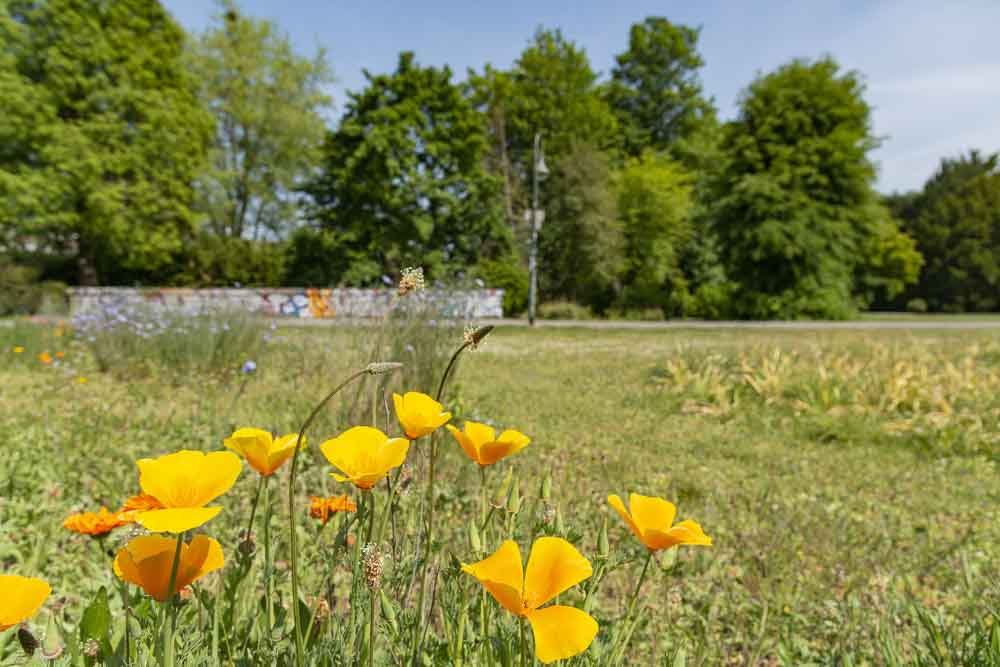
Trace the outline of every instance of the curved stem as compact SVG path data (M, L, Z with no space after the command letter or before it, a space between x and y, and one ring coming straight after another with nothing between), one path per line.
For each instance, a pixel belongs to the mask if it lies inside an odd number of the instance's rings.
M465 349L471 344L467 342L458 348L452 356L440 381L436 395L436 400L440 402L444 387L452 369L458 358Z
M647 574L654 552L654 551L648 548L646 558L639 578L633 590L628 608L625 617L622 622L623 628L627 628L632 619L635 607L641 587ZM613 661L612 664L617 664L618 656L625 651L625 643L628 639L630 633L626 633L618 638L618 644L612 654Z
M251 538L254 520L263 487L266 483L267 477L262 475L261 475L257 490L255 494L250 517L244 539L244 542L248 543L248 548ZM248 557L250 554L249 547L247 551Z
M164 619L163 630L163 657L162 661L163 667L174 667L174 633L176 625L176 610L175 601L176 593L175 588L183 538L183 533L178 534L168 585L168 597L166 603L166 612L169 617Z
M295 637L296 663L297 667L305 667L305 652L299 608L297 544L295 525L295 498L294 493L298 458L308 429L322 408L342 389L351 382L370 372L366 369L354 373L331 391L323 400L318 403L306 419L298 433L299 439L292 457L289 479L288 496L289 528L289 543L292 592L292 615L294 623Z

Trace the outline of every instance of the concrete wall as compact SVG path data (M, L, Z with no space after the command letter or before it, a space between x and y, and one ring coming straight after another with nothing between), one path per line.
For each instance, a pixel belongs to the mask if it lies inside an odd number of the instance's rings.
M134 288L100 287L96 288L73 288L69 290L71 313L75 315L98 311L109 306L151 304L194 312L222 308L239 308L271 317L330 318L376 317L384 314L396 293L396 289L312 288ZM502 317L503 289L451 290L428 289L405 298L438 299L444 315L474 319Z

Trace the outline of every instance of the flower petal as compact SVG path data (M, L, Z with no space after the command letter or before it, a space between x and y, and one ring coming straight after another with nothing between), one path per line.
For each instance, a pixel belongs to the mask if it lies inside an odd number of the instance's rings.
M711 538L705 534L699 524L690 520L685 520L665 531L652 530L646 533L647 547L656 550L666 549L680 544L711 546L712 542Z
M51 588L48 583L39 579L14 575L0 575L0 589L3 593L0 603L0 632L26 620L35 614L51 593Z
M613 494L608 497L608 502L617 512L628 525L632 531L640 541L643 541L643 536L641 531L626 509L621 499L618 495Z
M460 445L467 456L474 462L479 463L479 459L478 450L476 446L466 434L460 431L449 423L446 427L452 434L455 439ZM469 425L467 421L466 427Z
M147 535L135 538L118 551L113 567L115 574L124 580L139 586L149 595L161 603L168 598L167 592L176 544L176 539L157 535Z
M533 545L528 561L525 575L523 595L527 608L536 609L562 592L592 576L592 565L574 546L564 539L556 537L542 537L537 539Z
M516 453L528 445L530 441L528 437L514 430L508 430L501 434L498 440L485 443L480 449L480 462L484 465L490 465L506 457Z
M517 615L521 615L523 611L522 598L523 569L520 551L517 543L506 539L494 554L481 561L470 565L462 564L462 570L476 578L504 608Z
M154 459L142 459L137 462L140 470L140 485L144 492L155 497L166 507L202 507L230 489L239 475L242 466L239 458L231 452L214 452L207 454L197 451L183 450Z
M205 535L199 534L194 537L190 543L182 548L182 556L177 575L175 589L180 590L200 578L213 571L220 569L224 566L224 558L221 546L217 541Z
M203 525L216 516L222 510L220 506L213 507L179 508L156 510L139 513L134 517L137 522L151 532L158 532L181 533Z
M676 516L676 508L674 504L661 498L644 496L632 493L629 498L629 505L633 519L644 534L651 530L665 532L670 529Z
M404 463L407 455L410 444L409 440L405 438L394 438L385 442L378 451L377 458L379 469L370 472L376 472L387 473L390 469L398 467Z
M530 612L527 617L533 632L536 656L541 662L546 664L575 656L587 650L595 638L599 628L595 619L582 610L566 606L555 605Z

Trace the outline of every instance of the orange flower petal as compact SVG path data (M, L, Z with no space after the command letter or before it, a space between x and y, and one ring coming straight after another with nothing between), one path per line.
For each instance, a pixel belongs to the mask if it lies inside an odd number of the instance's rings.
M153 535L136 537L117 553L113 567L115 574L121 579L140 586L145 592L158 601L163 602L170 598L169 585L177 543L176 539ZM196 535L189 545L182 543L173 591L178 591L205 575L224 566L224 560L221 547L217 541L204 535Z
M0 598L0 632L23 622L33 616L42 605L51 593L51 587L45 582L36 578L23 577L15 575L0 575L0 590L2 594Z
M704 533L700 525L693 521L687 520L681 522L664 532L653 530L646 533L646 543L649 548L656 550L667 549L680 544L712 546L712 539Z
M643 538L642 532L626 509L620 497L613 494L607 497L610 504L627 524L635 535L641 542Z
M462 564L462 570L476 578L504 608L517 615L523 615L522 597L523 571L521 556L518 545L513 540L505 540L494 554L474 564Z
M529 556L524 582L524 603L527 608L536 609L562 592L588 578L592 575L592 565L574 546L564 539L556 537L541 537L536 540Z
M536 656L541 662L546 664L578 655L588 649L598 632L598 623L587 613L579 609L566 606L555 605L530 612L527 617L533 632Z
M455 439L462 448L466 455L474 462L479 463L479 455L477 447L466 434L460 431L450 423L445 426L452 434Z
M480 462L484 465L491 465L504 458L516 453L525 447L530 443L530 438L517 431L511 430L507 430L502 433L499 439L484 444L480 449Z

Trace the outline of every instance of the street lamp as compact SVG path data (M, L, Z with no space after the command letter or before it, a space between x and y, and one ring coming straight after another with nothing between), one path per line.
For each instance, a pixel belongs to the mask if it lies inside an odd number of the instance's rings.
M549 170L545 164L541 141L541 133L535 132L532 157L533 158L532 181L532 208L529 215L531 227L529 258L529 308L528 313L529 325L534 326L537 297L537 267L538 233L544 218L544 212L539 209L539 180L543 179L548 176Z

